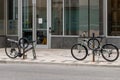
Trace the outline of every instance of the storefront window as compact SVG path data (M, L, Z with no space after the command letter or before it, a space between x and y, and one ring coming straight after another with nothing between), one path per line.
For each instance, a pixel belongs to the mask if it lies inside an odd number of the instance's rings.
M120 36L120 0L108 0L108 36Z
M101 23L100 16L101 15L103 14L99 12L102 11L100 7L101 4L102 7L102 3L100 4L100 0L65 0L64 6L65 4L64 11L64 29L65 35L80 35L83 31L84 33L84 31L88 33L88 36L91 36L93 32L94 33L96 34L94 35L99 35L100 32L101 31L99 30L103 28L99 28L104 26L100 26L100 21Z
M90 19L90 36L91 34L91 37L94 32L96 36L99 35L100 27L99 29L100 25L100 11L99 4L99 0L90 0L90 5L89 10L90 8L90 15L89 13ZM101 5L102 7L102 4ZM102 27L102 26L101 25L101 27Z
M52 23L53 35L80 35L83 31L87 32L87 36L92 36L92 35L94 32L96 36L102 34L103 34L103 7L102 9L103 4L102 0L52 0Z
M5 15L4 10L5 10L4 5L4 1L6 0L0 0L0 35L3 35L5 30L3 29L5 29L4 26L5 28L4 23L4 13Z
M65 29L64 33L65 31L65 35L75 35L79 33L79 22L80 18L79 20L80 14L79 16L80 12L79 11L80 9L79 4L80 6L79 1L80 0L65 0L65 1L64 5L65 3L64 11L64 19L65 23L64 21L65 26L64 31Z
M25 37L30 40L32 40L32 0L24 0L22 1L23 5L22 3L23 8L22 11L23 9L22 13L23 11L22 18L23 18L22 21L23 33L23 37Z
M18 33L18 0L8 0L8 20L7 33L9 35L17 35Z
M89 27L88 20L89 15L88 10L88 0L79 0L79 6L80 4L79 8L80 6L79 11L79 26L78 24L79 30L79 35L81 35L81 33L85 31L86 32L88 33L88 25ZM88 36L87 34L86 36Z
M37 0L36 7L37 8L36 11L37 15L36 13L37 19L37 27L36 25L37 31L36 30L37 37L36 35L37 39L37 44L46 45L47 43L47 0Z
M63 0L52 0L52 34L55 35L62 35L63 33Z

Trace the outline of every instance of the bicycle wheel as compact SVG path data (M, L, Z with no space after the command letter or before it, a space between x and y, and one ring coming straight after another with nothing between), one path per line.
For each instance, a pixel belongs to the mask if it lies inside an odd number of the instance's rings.
M101 52L104 59L110 62L112 62L116 60L117 58L118 60L119 54L118 48L114 45L112 44L106 44L102 46L102 48Z
M25 49L29 46L29 42L27 38L20 38L19 43L20 47L24 49Z
M7 42L7 46L5 48L6 55L10 58L14 59L15 58L17 57L20 51L18 44L13 42L9 42L9 45Z
M88 52L87 48L83 45L79 44L74 44L76 45L73 45L71 49L71 53L74 59L75 58L77 60L84 60L87 56Z
M100 48L100 46L99 48L100 44L99 40L95 38L92 38L88 40L88 48L92 50L96 50L96 49Z

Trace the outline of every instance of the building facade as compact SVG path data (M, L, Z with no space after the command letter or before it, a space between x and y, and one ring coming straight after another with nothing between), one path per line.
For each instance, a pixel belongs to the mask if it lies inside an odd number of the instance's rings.
M65 48L71 48L72 45L78 41L78 36L84 31L88 32L87 33L87 37L91 37L94 32L96 36L101 35L106 35L107 39L106 40L107 43L111 43L116 44L119 48L120 34L120 0L0 0L0 41L0 47L4 47L5 41L5 40L4 36L8 36L15 39L20 39L18 38L24 37L28 38L30 40L37 40L36 44L38 48Z

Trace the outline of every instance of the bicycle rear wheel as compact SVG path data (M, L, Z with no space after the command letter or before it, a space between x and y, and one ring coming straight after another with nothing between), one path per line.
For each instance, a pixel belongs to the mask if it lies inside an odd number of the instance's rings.
M87 48L83 45L79 44L74 44L76 45L73 45L71 49L71 53L74 59L75 58L77 60L84 60L87 56L88 52Z
M111 44L107 44L103 45L101 52L104 59L110 62L112 62L118 59L119 55L119 53L118 49L115 45Z
M8 57L13 59L17 57L20 51L18 44L13 42L8 42L10 43L6 43L7 45L5 48L5 52Z

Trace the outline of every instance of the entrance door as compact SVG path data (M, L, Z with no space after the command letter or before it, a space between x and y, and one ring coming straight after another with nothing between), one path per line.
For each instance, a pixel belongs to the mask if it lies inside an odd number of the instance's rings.
M47 14L47 0L36 0L36 31L34 32L36 32L35 36L36 34L37 45L38 47L43 48L47 48L48 46L48 34L49 36L48 32L48 28L47 23L48 25Z
M36 43L38 48L49 48L50 44L50 36L51 34L49 33L50 23L51 23L50 21L50 17L47 16L52 16L48 13L49 9L48 8L50 0L23 0L23 9L22 7L23 11L22 9L23 13L22 11L23 15L23 21L22 19L23 30L22 28L23 37L27 37L30 40L34 40L38 41Z
M33 17L32 4L32 0L22 0L22 37L26 37L27 39L31 41L32 39L33 41L33 19L32 15Z

